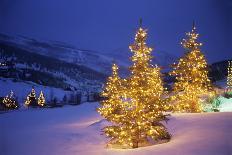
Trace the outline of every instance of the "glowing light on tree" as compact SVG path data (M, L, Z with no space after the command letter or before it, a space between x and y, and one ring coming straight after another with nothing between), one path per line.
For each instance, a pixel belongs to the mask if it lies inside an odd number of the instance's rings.
M120 79L117 72L118 68L115 64L112 68L112 76L108 80L102 94L106 98L101 102L101 106L98 110L102 116L113 124L104 128L105 133L110 139L110 144L117 144L127 148L127 147L136 148L151 141L154 143L163 140L169 140L170 136L165 127L160 121L162 121L166 119L164 112L167 108L165 101L163 98L164 90L159 66L154 67L151 63L152 58L151 53L152 49L146 45L147 31L140 27L136 34L134 43L129 47L134 55L131 58L133 64L130 68L131 74L127 79Z
M25 104L27 106L37 106L37 103L35 90L33 87L30 93L29 93L26 99Z
M3 103L7 109L13 109L18 108L18 105L16 103L13 91L10 91L10 94L5 97L4 96Z
M41 90L38 100L38 105L40 106L44 106L46 101L45 102L45 98L43 92Z
M200 112L203 110L201 105L200 96L203 94L207 93L211 88L211 83L208 77L208 72L207 63L204 56L200 50L200 46L202 46L202 43L198 43L197 40L200 34L196 33L196 28L194 24L192 30L193 31L186 33L187 37L187 38L182 41L181 43L186 52L184 56L180 58L178 63L173 65L173 71L169 73L174 76L175 76L176 80L173 89L175 93L175 96L173 96L173 100L174 100L176 104L175 106L175 110L181 112Z
M227 90L228 92L232 92L232 61L228 61L228 70L227 83Z

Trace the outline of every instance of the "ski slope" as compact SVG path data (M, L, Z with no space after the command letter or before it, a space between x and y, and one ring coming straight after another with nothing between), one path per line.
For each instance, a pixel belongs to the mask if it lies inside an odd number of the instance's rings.
M72 155L105 155L109 154L114 155L149 155L153 154L174 155L232 155L232 112L189 114L173 114L167 125L169 131L173 136L170 142L163 144L130 150L110 149L105 148L105 144L107 140L103 134L102 136L100 131L107 123L94 109L99 105L96 103L85 103L79 106L66 106L62 108L46 109L35 109L19 111L13 111L8 113L0 114L0 154L3 155Z

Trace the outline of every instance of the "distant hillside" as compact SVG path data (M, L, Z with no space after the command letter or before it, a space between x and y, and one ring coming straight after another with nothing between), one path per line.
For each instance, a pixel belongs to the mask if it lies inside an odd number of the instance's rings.
M111 72L111 66L113 61L120 65L120 75L123 77L129 75L128 67L131 63L129 58L131 55L129 49L123 48L115 50L106 54L100 52L81 49L79 49L72 45L66 43L54 41L43 41L23 36L11 36L4 34L0 34L0 63L4 61L9 62L10 66L7 68L0 66L0 77L8 78L12 78L18 81L31 81L41 85L61 88L64 90L97 91L101 89L103 83ZM153 63L160 65L165 76L164 79L166 83L171 83L175 80L166 73L170 70L169 65L176 61L177 57L169 54L163 51L154 51L154 56ZM225 79L227 75L227 61L221 61L209 65L209 71L210 77L213 82L220 80Z
M0 42L12 46L27 50L27 51L50 57L67 62L85 66L99 72L106 74L111 74L111 68L112 62L116 62L119 66L121 75L124 76L128 74L128 67L131 63L130 59L131 53L128 47L119 48L115 50L104 53L100 51L96 51L84 49L81 49L63 42L53 41L48 41L40 40L23 36L10 36L6 34L0 34ZM171 54L164 51L158 51L154 50L153 54L154 56L153 63L162 66L163 70L168 70L169 64L172 64L177 58L176 56ZM128 45L129 47L129 42Z
M23 36L11 36L4 34L0 34L0 42L5 45L16 47L20 49L22 49L35 54L43 55L49 57L66 62L79 65L84 66L93 70L104 73L105 74L109 74L111 71L111 66L113 61L115 60L114 57L108 56L105 54L95 51L80 49L66 43L54 41L43 41ZM126 72L126 64L124 64L120 59L116 61L119 65L121 69L122 73Z
M228 65L228 61L230 60L226 60L222 61L216 62L210 65L210 69L209 74L211 78L211 79L213 82L225 79L227 77L228 73L227 69ZM230 62L232 60L231 58Z
M222 61L216 62L212 64L209 64L208 69L209 67L209 76L210 80L214 83L218 81L225 80L227 77L228 71L227 73L228 61L230 60L226 60ZM164 81L167 83L173 83L175 80L175 78L170 76L166 71L164 74ZM170 87L169 85L168 87Z
M20 80L30 81L47 86L51 86L68 90L82 90L95 89L95 87L101 87L102 82L106 80L106 75L91 69L85 66L67 62L50 57L30 52L24 49L22 49L16 46L10 45L4 43L0 43L0 53L1 57L7 60L7 62L11 62L13 65L5 69L0 69L2 77L13 78Z

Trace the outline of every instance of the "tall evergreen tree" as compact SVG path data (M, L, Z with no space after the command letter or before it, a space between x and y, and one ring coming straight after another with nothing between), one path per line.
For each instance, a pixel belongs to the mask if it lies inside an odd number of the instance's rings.
M136 148L143 144L154 143L160 140L170 140L170 135L167 131L164 125L159 122L165 120L166 116L162 113L167 109L163 96L164 90L160 72L160 68L157 66L154 67L151 63L152 58L151 53L152 49L146 46L147 31L140 27L136 34L134 44L131 45L130 48L133 54L131 58L133 64L130 68L131 74L127 79L119 79L116 71L115 73L113 65L113 76L109 78L109 79L103 92L103 96L107 97L102 103L103 106L99 109L100 114L106 118L114 124L111 126L107 126L104 130L107 136L111 138L110 143L122 145L124 147L129 147Z
M173 98L176 104L175 106L175 110L181 112L200 112L203 110L200 101L200 96L205 93L209 91L211 88L211 83L208 76L208 71L206 59L200 49L200 46L202 46L202 43L197 42L199 35L196 31L196 28L194 24L191 32L186 33L187 37L187 38L182 41L181 43L186 52L184 56L180 58L178 63L173 65L173 71L169 73L174 76L175 76L176 80L173 87L175 94Z
M112 121L116 123L119 123L120 121L114 117L118 117L117 114L120 115L120 110L123 103L122 98L121 100L122 94L122 89L121 80L119 76L118 75L118 66L115 64L113 64L112 69L112 74L108 79L103 91L101 94L105 99L101 102L101 106L98 110L102 116L104 116L107 120Z

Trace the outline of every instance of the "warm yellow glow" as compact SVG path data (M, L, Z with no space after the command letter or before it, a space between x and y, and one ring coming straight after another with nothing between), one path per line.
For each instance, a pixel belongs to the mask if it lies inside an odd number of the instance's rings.
M13 91L10 91L10 94L3 98L3 104L4 104L6 108L11 109L17 108L18 107L16 103L14 98L14 94Z
M202 43L198 43L197 40L199 36L199 35L200 34L196 33L196 28L194 24L193 27L191 31L191 32L186 33L187 37L187 39L183 39L183 41L181 43L184 48L188 50L199 50L199 47L202 46Z
M111 144L118 144L134 148L138 147L140 143L147 142L149 138L154 140L158 140L169 139L170 136L165 127L159 122L165 119L165 115L162 113L167 110L168 107L163 96L165 92L163 87L163 83L161 78L160 67L151 65L151 60L152 58L151 53L152 49L147 46L146 43L147 32L140 27L136 34L135 38L135 42L129 47L133 55L131 58L133 64L130 68L131 74L127 79L121 79L118 75L118 66L115 64L113 64L112 69L112 76L108 78L106 85L101 95L106 98L101 102L101 106L98 110L100 114L113 124L112 126L108 126L104 128L105 135L111 138L110 141Z
M184 49L186 49L186 52L184 56L180 58L178 64L174 64L173 67L173 71L169 74L175 76L176 80L173 87L175 94L175 95L171 97L175 104L175 110L181 112L201 112L202 108L200 100L200 96L203 94L207 93L211 88L211 83L208 77L208 74L207 63L204 56L201 52L199 47L203 44L197 42L197 41L199 34L196 33L196 28L194 25L192 31L186 34L187 35L187 39L183 39L182 43L181 43Z
M25 104L27 106L28 106L32 103L33 99L35 102L36 98L36 95L35 90L33 87L30 93L29 93L26 99Z
M228 61L228 70L227 83L227 91L232 91L232 61Z
M42 91L41 90L38 100L38 105L40 106L44 106L46 101L45 102L45 98Z

